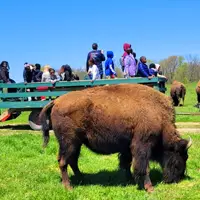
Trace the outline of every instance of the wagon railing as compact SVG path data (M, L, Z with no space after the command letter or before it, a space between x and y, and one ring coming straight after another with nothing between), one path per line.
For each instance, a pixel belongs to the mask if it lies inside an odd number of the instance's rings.
M26 84L22 83L14 83L10 84L0 83L0 109L8 109L0 117L0 121L5 121L9 119L12 119L18 116L23 111L32 111L29 117L29 125L30 121L34 123L30 125L34 130L34 124L39 123L40 122L33 121L38 119L38 114L41 110L47 103L53 99L69 92L78 90L82 90L86 88L98 86L120 84L142 84L147 85L161 92L165 93L166 89L163 84L158 84L166 82L166 79L162 78L155 77L150 80L147 78L134 77L136 78L124 79L126 78L109 79L97 80L93 83L89 80L84 80L67 82L56 82L54 86L52 83L30 83ZM46 98L43 102L40 98L42 95ZM13 92L13 89L17 90ZM11 89L12 87L12 93ZM7 91L10 90L10 92ZM15 113L15 115L12 114Z

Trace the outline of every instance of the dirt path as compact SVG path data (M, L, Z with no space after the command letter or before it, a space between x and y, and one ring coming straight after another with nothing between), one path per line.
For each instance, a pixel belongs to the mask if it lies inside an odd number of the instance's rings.
M30 125L24 124L14 124L10 125L0 125L0 134L1 136L4 135L23 134L21 133L32 134L41 134L41 131L34 131L28 126ZM179 132L184 134L185 133L193 133L200 134L200 122L177 122L176 125ZM52 134L52 131L51 132Z
M200 135L200 123L198 122L180 122L176 123L178 130L180 133L199 133Z

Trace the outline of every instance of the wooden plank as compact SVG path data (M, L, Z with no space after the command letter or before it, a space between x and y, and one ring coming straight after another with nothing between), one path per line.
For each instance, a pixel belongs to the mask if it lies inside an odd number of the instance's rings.
M92 84L90 80L71 81L64 81L58 82L54 85L57 87L72 87L79 86L77 87L84 86L82 87L93 86L110 84L116 84L129 83L133 84L142 83L152 83L157 84L159 80L160 81L164 81L165 83L165 79L156 77L149 80L148 78L134 77L136 78L131 78L127 79L123 78L111 79L107 79L97 80L93 83ZM0 84L0 88L36 88L40 86L45 86L52 87L52 84L50 83L45 82L43 83L29 83L25 85L24 83L7 84L1 83Z

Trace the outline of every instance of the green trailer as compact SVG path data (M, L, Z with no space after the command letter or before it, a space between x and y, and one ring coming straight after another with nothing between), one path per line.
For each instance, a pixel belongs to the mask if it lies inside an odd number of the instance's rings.
M41 126L38 118L39 114L42 109L49 101L69 92L78 90L82 90L86 88L98 86L118 84L144 84L154 88L159 91L165 93L166 89L164 85L165 85L166 79L162 78L155 77L150 80L146 78L135 77L135 78L126 79L122 78L114 79L109 79L97 80L93 83L90 82L90 80L85 80L66 82L57 82L54 86L50 83L30 83L26 84L22 83L16 83L10 84L0 83L0 90L1 88L0 97L0 110L1 108L0 123L8 120L12 120L16 118L24 111L31 111L28 119L30 127L34 130L40 130ZM45 100L41 101L41 96L45 97ZM11 88L16 91L8 92Z

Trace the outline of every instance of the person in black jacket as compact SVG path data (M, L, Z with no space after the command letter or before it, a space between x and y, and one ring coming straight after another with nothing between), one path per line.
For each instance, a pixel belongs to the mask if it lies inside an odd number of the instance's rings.
M32 72L32 81L35 82L41 82L43 72L41 70L41 65L37 63L36 62L35 67Z
M9 68L10 70L9 63L6 61L2 61L0 65L0 80L1 82L10 84L11 83L15 83L15 81L9 77ZM15 88L8 88L7 91L9 93L16 93L17 91L17 89ZM2 91L2 87L0 90ZM5 98L4 100L6 100Z
M33 75L32 66L26 62L25 64L24 62L24 69L23 74L24 82L25 84L33 82L32 81Z
M89 52L87 57L86 64L86 70L88 73L89 67L89 61L92 57L93 60L94 58L95 66L96 64L99 70L100 77L102 80L103 76L103 69L102 62L105 61L105 57L103 53L103 50L98 50L98 45L97 43L93 43L92 46L92 48L93 50Z
M6 61L2 61L0 65L0 81L2 81L4 83L11 83L9 76L9 71L10 67L9 69L9 63Z
M66 64L67 65L62 65L60 69L59 74L61 78L61 81L70 81L79 80L79 79L78 75L75 75L72 71L71 67L70 66Z

